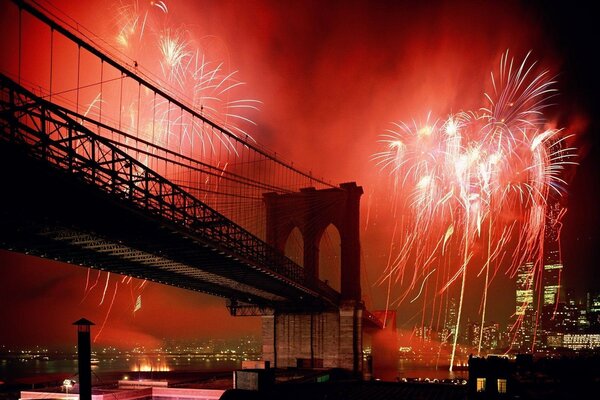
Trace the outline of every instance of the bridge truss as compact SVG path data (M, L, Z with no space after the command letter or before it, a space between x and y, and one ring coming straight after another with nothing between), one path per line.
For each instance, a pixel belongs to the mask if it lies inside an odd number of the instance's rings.
M5 40L17 46L16 57L5 57L0 63L0 147L2 159L2 178L10 194L2 197L1 246L85 266L142 278L225 297L233 314L268 313L276 309L336 307L340 295L321 281L306 279L302 268L264 242L264 209L261 196L266 192L289 193L304 187L335 187L287 163L243 133L225 128L172 92L149 79L133 65L121 61L100 48L76 27L52 17L52 13L35 3L15 1L4 16L10 19ZM45 31L48 48L37 56L26 51L27 33ZM135 109L122 106L129 101Z

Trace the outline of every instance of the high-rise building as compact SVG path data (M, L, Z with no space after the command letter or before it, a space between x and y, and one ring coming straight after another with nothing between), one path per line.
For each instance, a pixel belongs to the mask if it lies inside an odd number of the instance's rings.
M516 339L516 344L523 348L532 347L535 335L536 344L544 347L550 334L556 330L558 305L561 298L561 278L563 267L561 259L560 236L562 225L561 220L566 210L557 202L553 202L548 208L546 214L543 253L543 269L537 271L534 262L527 262L520 266L517 271L516 304L516 315L520 320L518 324L519 330ZM534 288L541 283L542 291L536 295ZM561 309L561 314L571 314L570 310ZM541 281L537 275L541 271ZM538 311L537 305L541 306Z
M588 293L587 297L591 300L588 301L589 305L588 307L590 313L600 313L600 293L595 293L597 294L592 295Z
M560 332L567 333L573 333L578 331L578 323L580 316L580 307L573 292L567 291L564 304L564 310L562 314L561 313L560 325L558 328ZM563 305L562 301L559 305Z
M432 339L432 331L430 327L426 326L418 327L417 325L414 329L414 336L425 341L428 341Z
M518 316L525 315L528 310L533 310L534 280L534 266L533 262L526 262L526 263L518 267L517 274L516 303L516 315Z
M516 307L517 325L518 329L514 345L523 350L531 349L533 346L536 314L534 308L534 262L527 262L518 267L517 274L516 301Z
M447 302L446 315L445 322L442 331L442 342L451 342L454 337L454 331L456 327L457 315L457 303L455 297L450 297Z
M500 343L500 326L498 323L492 322L484 324L483 333L481 331L481 324L476 322L469 321L467 324L466 344L473 347L478 347L481 338L481 347L485 350L490 350L498 348Z
M559 313L559 304L563 299L564 295L561 292L562 279L561 278L563 267L561 259L560 236L562 224L561 220L566 210L557 202L553 202L548 208L546 214L543 259L541 304L541 317L538 323L538 336L541 347L552 346L548 343L548 339L557 329L561 322L559 317L565 313L563 308Z
M543 286L543 305L555 304L559 301L561 285L561 276L563 267L561 259L560 238L560 233L562 225L561 219L566 211L556 202L548 207L546 218L544 245L544 264L542 280Z
M562 263L554 263L550 264L545 264L543 271L543 305L551 305L555 304L559 300L560 292L560 285L562 270Z
M587 310L588 320L590 324L590 329L600 333L600 293L592 294L588 293L588 299Z

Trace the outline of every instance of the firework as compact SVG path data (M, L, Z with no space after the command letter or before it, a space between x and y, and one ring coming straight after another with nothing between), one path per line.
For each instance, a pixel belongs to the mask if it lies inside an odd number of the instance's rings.
M561 129L549 128L543 112L555 92L548 70L536 75L534 71L535 63L528 60L529 55L518 65L506 52L501 59L499 71L492 75L492 92L485 95L486 104L480 110L460 112L439 120L429 115L423 122L397 123L381 139L385 149L374 156L380 166L390 173L395 195L395 212L403 229L395 246L399 249L389 264L382 279L393 280L404 288L404 292L395 302L400 303L410 296L414 301L434 274L440 273L438 294L442 294L455 284L461 284L457 319L453 334L454 340L450 369L453 365L468 271L475 267L473 258L483 252L483 268L477 268L479 275L485 274L485 290L482 313L484 319L490 274L495 275L505 259L510 259L504 272L514 276L517 267L526 261L534 261L535 285L541 267L547 202L550 195L561 195L566 184L559 175L565 165L573 163L574 149L565 146L565 136Z
M228 71L224 62L216 62L210 59L200 42L194 38L194 32L182 25L173 24L169 20L169 8L166 2L136 0L119 4L115 21L116 29L115 44L139 71L147 75L175 98L185 101L194 109L245 140L253 140L248 128L257 125L248 114L257 111L261 101L235 97L235 91L246 83L236 79L237 71ZM125 130L131 132L141 132L142 138L163 147L182 152L189 150L191 157L203 157L215 151L215 141L221 144L230 152L236 152L231 138L208 129L201 120L190 120L182 118L180 108L163 98L156 100L151 93L140 93L131 89L124 97L129 111L129 125ZM199 149L191 150L195 138L199 138L201 145Z
M204 160L215 155L218 173L196 180L198 193L206 192L203 201L210 202L208 189L217 188L231 160L238 156L239 146L229 134L236 135L245 141L253 140L248 128L256 125L248 115L258 110L259 100L235 98L236 90L245 84L236 79L237 71L228 71L226 63L212 61L191 30L180 24L172 24L167 1L123 0L110 10L115 11L113 43L138 74L148 78L169 95L228 130L230 134L215 130L201 119L192 117L169 99L128 81L125 76L103 76L101 71L99 91L87 105L83 117L102 122L110 113L112 120L106 121L129 136L117 140L128 153L167 178L174 179L182 172L173 167L157 161L167 150L198 160ZM98 285L100 272L91 286L88 272L82 303L96 286L103 287L99 306L107 306L105 318L95 340L100 336L107 322L120 286L130 286L131 301L127 302L135 314L141 307L143 284L137 286L129 279L119 280L106 273L103 285ZM139 152L140 146L132 137L151 143L145 152ZM119 84L110 86L111 80L122 80ZM87 151L82 145L78 150L83 153ZM112 134L101 130L99 134Z

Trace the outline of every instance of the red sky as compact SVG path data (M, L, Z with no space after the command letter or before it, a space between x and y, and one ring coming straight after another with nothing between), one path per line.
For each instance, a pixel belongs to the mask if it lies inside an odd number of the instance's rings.
M532 58L558 76L561 93L552 112L560 124L577 132L577 121L586 120L586 134L580 131L581 170L575 177L564 233L576 239L565 250L565 275L577 286L593 276L587 269L598 265L598 256L588 256L598 241L597 231L585 231L599 222L595 204L598 198L597 135L596 104L592 102L592 89L598 87L597 78L587 82L592 67L585 65L586 50L592 43L585 23L592 14L588 9L570 10L564 3L554 7L515 1L489 2L261 1L207 0L199 1L167 1L169 23L189 29L199 41L225 60L228 68L238 70L247 96L262 101L261 110L254 118L258 123L254 137L291 160L334 182L355 181L364 187L363 220L368 210L376 224L364 230L362 240L365 268L372 284L380 275L391 229L385 226L386 210L378 209L378 196L385 194L384 177L370 157L379 150L377 141L393 121L423 119L429 111L441 116L460 110L480 107L484 90L489 89L489 74L507 49L519 59L532 49ZM104 274L93 294L82 301L88 270L1 251L0 256L0 320L11 329L1 329L0 344L52 344L69 342L74 334L70 323L83 316L102 326L113 290L110 281L104 304L100 305ZM148 283L142 294L142 307L135 315L131 312L134 301L127 286L121 287L98 343L138 342L147 344L158 343L163 336L187 338L260 333L259 318L230 318L221 299ZM77 21L102 36L114 31L117 2L56 2L58 7ZM371 294L369 307L383 308L382 288L362 286L364 294ZM499 320L505 321L515 305L509 300L491 304ZM503 294L511 285L500 276L494 294ZM407 306L398 312L408 317L418 311Z

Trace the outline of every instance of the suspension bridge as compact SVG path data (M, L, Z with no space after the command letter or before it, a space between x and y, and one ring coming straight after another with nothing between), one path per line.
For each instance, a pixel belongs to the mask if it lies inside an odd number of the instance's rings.
M291 366L299 359L311 359L311 364L362 370L362 335L366 328L381 328L381 322L363 306L360 284L359 206L362 188L351 182L336 186L281 159L233 124L174 90L167 80L145 74L134 60L123 60L97 42L89 32L37 3L16 1L4 6L3 56L0 65L0 173L5 191L0 200L0 247L81 266L117 273L223 297L231 314L263 316L263 356L278 366ZM340 233L340 291L319 279L319 243L327 226L334 225ZM304 252L300 264L285 256L285 244L294 228L301 230Z

